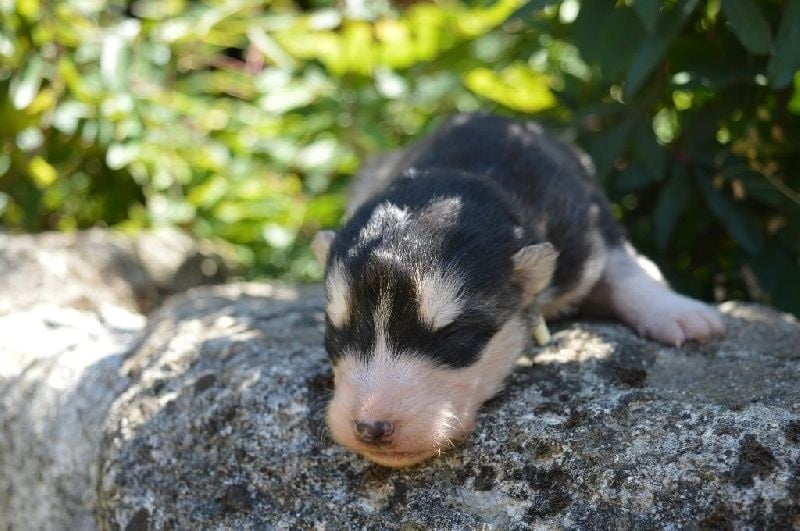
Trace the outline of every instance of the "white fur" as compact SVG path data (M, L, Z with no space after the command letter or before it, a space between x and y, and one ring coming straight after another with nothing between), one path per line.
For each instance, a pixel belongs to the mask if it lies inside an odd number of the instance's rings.
M372 241L380 237L387 226L396 226L406 224L409 216L407 211L387 201L377 206L374 210L367 224L361 229L358 240L362 242Z
M703 303L673 292L663 281L663 277L655 264L636 253L632 246L627 245L610 251L603 280L608 290L607 298L612 310L626 323L643 335L671 345L679 346L688 340L705 340L713 336L723 334L725 329L721 316L717 310Z
M421 276L417 281L417 300L420 319L433 330L437 330L446 326L454 321L462 313L464 301L463 294L463 281L455 275L441 272L438 269Z
M349 293L350 289L349 280L343 266L340 262L336 261L331 266L328 272L326 280L327 302L326 311L333 326L339 328L346 324L349 314L350 298Z

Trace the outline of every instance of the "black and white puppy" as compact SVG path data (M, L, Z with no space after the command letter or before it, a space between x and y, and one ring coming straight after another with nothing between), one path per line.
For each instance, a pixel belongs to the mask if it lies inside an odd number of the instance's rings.
M498 390L529 342L531 328L530 311L549 318L575 311L588 304L602 307L646 337L679 347L685 340L702 340L724 332L722 320L714 308L671 291L655 265L635 252L611 212L607 201L592 178L589 166L577 153L536 125L488 115L456 115L429 137L362 170L349 217L338 233L320 232L312 243L318 258L326 263L326 348L334 368L335 390L327 412L327 423L336 442L386 466L407 466L434 456L473 431L477 409Z

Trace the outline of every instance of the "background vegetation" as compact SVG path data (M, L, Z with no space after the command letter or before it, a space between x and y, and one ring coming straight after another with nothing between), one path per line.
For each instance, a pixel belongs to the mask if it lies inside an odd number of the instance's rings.
M422 2L291 0L0 0L0 219L5 231L70 230L99 225L129 229L174 224L200 236L230 242L247 274L311 280L321 274L306 245L320 226L335 226L341 214L346 181L367 155L403 144L454 111L479 109L535 118L561 131L592 154L601 180L637 246L654 258L678 288L704 298L753 298L800 314L800 21L800 0L617 0L523 0Z

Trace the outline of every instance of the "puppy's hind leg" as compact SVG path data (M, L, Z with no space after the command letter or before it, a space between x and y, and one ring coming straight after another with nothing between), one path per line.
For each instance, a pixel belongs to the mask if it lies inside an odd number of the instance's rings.
M602 277L586 301L589 305L602 307L633 328L641 335L672 345L679 346L688 340L702 341L724 333L724 325L718 310L701 302L679 294L669 288L655 264L637 253L628 242L610 250Z

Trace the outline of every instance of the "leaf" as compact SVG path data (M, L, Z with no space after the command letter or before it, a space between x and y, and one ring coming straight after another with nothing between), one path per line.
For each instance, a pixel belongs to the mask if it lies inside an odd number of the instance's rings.
M342 53L349 71L358 73L366 76L370 75L374 66L375 52L376 48L370 25L359 21L352 21L346 25L343 32L342 49Z
M658 20L660 0L635 0L633 6L640 20L648 33L652 33L656 26Z
M15 77L11 87L11 93L13 106L17 109L24 109L30 105L34 100L39 91L45 70L45 65L41 58L37 55L32 57L28 60L24 70L19 77Z
M54 183L57 178L57 173L54 167L40 156L36 156L29 163L28 169L33 181L38 188L43 189Z
M139 21L128 19L107 30L102 42L100 60L100 70L103 81L106 86L115 90L122 90L126 87L129 66L130 42L140 31Z
M555 3L556 0L528 0L509 17L509 22L517 20L528 21L536 16L540 14L541 10L551 4Z
M745 48L755 54L765 54L769 52L771 47L771 33L769 25L760 10L752 0L722 0L722 9L727 17L736 36Z
M679 87L686 90L694 90L698 88L706 88L717 91L725 89L738 84L751 84L756 75L763 73L763 67L755 65L749 66L743 65L738 61L738 57L724 58L715 57L709 62L691 66L685 70L690 76L689 81Z
M749 170L736 176L743 184L746 190L748 197L763 204L777 209L783 204L785 197L763 176L755 172Z
M761 288L769 294L772 304L782 310L800 314L800 274L795 264L795 259L789 250L782 246L776 240L771 240L762 253L747 260L756 276Z
M794 114L800 115L800 70L794 75L794 90L792 98L789 102L787 107L790 112Z
M549 81L547 77L536 72L527 65L522 63L515 63L503 68L499 73L487 68L476 68L467 73L464 81L466 86L473 92L516 110L530 113L539 111L553 107L557 103L555 97L549 87Z
M789 0L783 14L776 38L774 53L767 67L767 74L770 84L773 88L780 89L787 87L800 66L800 0Z
M335 227L339 222L344 210L344 197L340 194L322 194L311 199L305 212L304 223L314 225L325 227Z
M653 177L646 171L634 160L629 162L626 167L614 176L613 183L613 190L620 194L624 194L643 189L647 187L653 183Z
M683 165L676 163L673 167L672 175L660 193L653 219L654 235L656 244L661 251L665 250L675 227L682 214L688 205L693 194L693 186Z
M632 58L636 47L629 46L630 42L638 42L645 34L634 13L628 9L617 9L605 2L597 2L583 2L577 17L570 28L573 41L578 48L582 57L586 62L596 64L599 68L602 78L608 82L617 81ZM603 35L603 39L598 39L598 35Z
M117 170L121 169L127 166L137 159L141 151L139 143L132 142L127 144L117 143L112 143L108 148L106 155L106 163L110 169Z
M287 71L294 70L297 66L296 62L290 55L285 52L281 46L260 27L253 25L247 29L247 36L255 47L268 58L278 66Z
M663 177L667 159L667 154L665 149L657 140L652 125L645 120L638 123L635 131L634 148L634 158L649 174L656 181L660 181Z
M639 45L639 49L633 59L625 80L624 93L625 97L629 98L636 94L663 57L672 43L679 33L698 4L698 0L683 0L669 12L662 16L654 33L646 35L644 39Z
M191 204L197 207L211 207L215 205L224 198L229 188L229 184L227 179L218 175L214 175L191 189L187 197L187 201Z
M607 175L617 160L621 155L627 143L630 124L629 120L625 120L587 139L586 143L595 165L597 177L600 181L604 181Z
M11 165L11 157L4 153L0 153L0 178L7 172Z
M763 236L756 219L746 208L744 204L736 204L714 187L710 174L697 174L695 179L703 195L708 206L725 227L729 235L743 248L751 254L757 254L763 246Z

